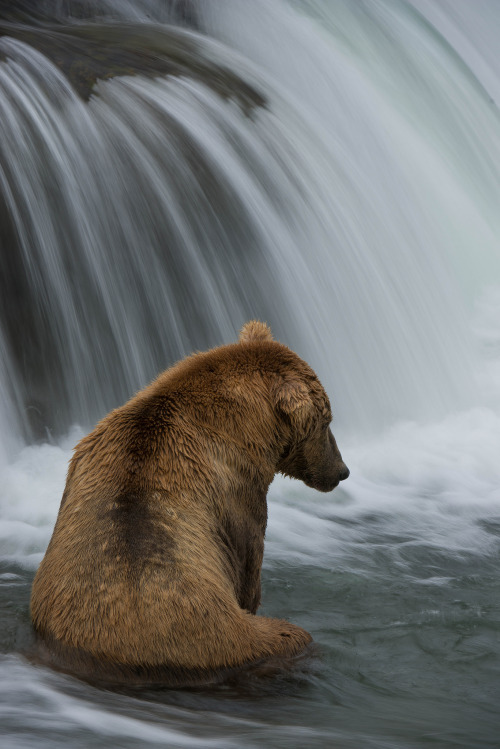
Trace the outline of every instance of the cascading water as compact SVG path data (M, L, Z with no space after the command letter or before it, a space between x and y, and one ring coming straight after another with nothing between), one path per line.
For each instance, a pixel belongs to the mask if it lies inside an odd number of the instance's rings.
M492 694L500 679L497 582L500 421L500 220L497 207L500 189L500 67L496 54L500 17L496 0L287 0L153 0L7 3L0 0L0 407L2 455L0 589L1 611L0 711L10 743L136 746L137 741L185 746L423 746L431 737L437 746L495 746L500 727ZM309 629L323 650L320 658L297 675L194 695L106 695L28 664L19 655L30 639L28 607L30 581L52 531L70 449L81 432L183 354L235 339L238 328L250 316L268 320L275 334L310 362L333 397L336 431L352 476L332 497L317 497L298 484L276 481L271 502L264 577L264 613L287 616Z
M88 102L83 102L54 62L28 44L58 49L68 32L38 30L2 40L2 194L9 252L2 290L4 331L10 354L10 388L22 388L17 408L26 429L26 416L35 416L39 430L62 430L75 421L88 425L181 354L230 338L245 319L255 315L268 319L279 334L305 353L335 395L341 421L364 430L402 418L434 417L471 399L470 344L462 307L449 266L456 239L464 233L455 220L457 201L470 232L488 233L471 196L445 159L453 149L478 164L476 178L487 194L493 178L483 143L452 117L465 87L469 104L483 115L486 130L496 126L496 114L468 71L464 71L439 107L454 58L423 25L413 30L412 47L399 55L409 67L392 75L392 90L378 79L388 76L385 59L369 74L362 56L353 61L334 37L320 36L312 23L283 5L208 4L197 12L198 25L226 46L198 33L142 24L132 33L128 27L75 26L69 32L76 51L101 44L124 56L124 66L153 47L158 69L172 74L147 80L141 75L97 82ZM431 42L443 76L411 83L411 56ZM455 126L445 154L439 139L425 142L414 121L414 107L422 106L431 131L442 132L440 117ZM398 6L385 55L401 53L396 33L409 11ZM367 33L378 33L384 19L366 12ZM286 43L277 48L273 36L278 28ZM357 20L346 6L346 25ZM300 43L308 54L294 54Z

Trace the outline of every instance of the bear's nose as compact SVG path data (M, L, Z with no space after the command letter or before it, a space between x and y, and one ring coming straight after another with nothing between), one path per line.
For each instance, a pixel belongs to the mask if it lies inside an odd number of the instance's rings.
M348 478L350 474L348 467L344 464L342 469L339 475L339 480L342 481Z

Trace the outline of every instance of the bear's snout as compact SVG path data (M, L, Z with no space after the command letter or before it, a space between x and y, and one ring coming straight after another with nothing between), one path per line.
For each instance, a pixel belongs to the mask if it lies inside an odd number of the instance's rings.
M339 474L339 481L343 481L347 479L350 475L350 471L347 466L343 463L342 468Z

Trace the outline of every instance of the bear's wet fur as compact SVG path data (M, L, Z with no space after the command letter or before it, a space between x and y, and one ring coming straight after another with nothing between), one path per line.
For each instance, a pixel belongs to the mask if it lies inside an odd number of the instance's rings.
M261 595L261 572L267 516L267 490L276 472L297 478L320 491L330 491L349 474L330 430L331 412L329 399L312 369L291 350L274 340L267 325L253 320L243 327L238 342L187 357L166 371L123 406L111 412L75 447L54 532L33 584L31 611L43 661L82 677L115 683L183 685L205 683L253 663L291 657L301 652L312 639L307 631L287 621L257 616Z

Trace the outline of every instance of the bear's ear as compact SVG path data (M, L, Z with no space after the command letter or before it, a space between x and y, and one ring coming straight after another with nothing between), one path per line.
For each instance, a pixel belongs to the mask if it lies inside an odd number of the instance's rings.
M274 341L273 336L268 325L262 322L255 320L253 320L246 323L240 331L239 340L242 343L268 341Z
M276 407L297 421L302 422L306 421L313 408L313 403L306 385L298 379L289 376L289 378L281 379L272 387L272 396Z

